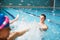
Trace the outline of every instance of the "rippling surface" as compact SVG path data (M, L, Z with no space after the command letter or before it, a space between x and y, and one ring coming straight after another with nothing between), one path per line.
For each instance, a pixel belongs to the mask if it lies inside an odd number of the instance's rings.
M30 31L24 34L23 36L16 38L16 40L20 40L21 39L21 40L32 40L33 39L34 40L36 39L36 40L60 40L60 20L59 19L60 19L60 9L56 9L56 11L54 12L52 11L52 9L44 9L44 8L40 8L39 10L38 8L32 8L32 9L20 8L20 9L18 8L13 9L13 8L8 8L6 10L11 13L12 15L16 16L18 14L20 15L19 20L15 23L11 25L12 26L11 29L12 29L12 33L13 31L20 31L24 29L31 28ZM47 18L46 20L45 23L48 26L48 30L43 33L42 32L40 32L40 30L35 30L36 27L38 28L38 24L40 20L40 18L36 17L39 16L41 13L44 13L46 15ZM39 37L39 35L43 34L44 35ZM31 15L31 14L35 14L36 16ZM33 34L32 39L31 39L31 35ZM12 18L10 16L9 17L11 20ZM52 20L52 22L49 22L50 20ZM37 38L34 39L35 36L36 36ZM33 30L32 32L31 30ZM34 32L34 30L36 31ZM28 36L30 36L29 38ZM35 35L35 34L37 34ZM30 13L30 14L29 13ZM39 33L40 33L40 34ZM38 37L37 36L38 36ZM40 39L39 39L40 38Z

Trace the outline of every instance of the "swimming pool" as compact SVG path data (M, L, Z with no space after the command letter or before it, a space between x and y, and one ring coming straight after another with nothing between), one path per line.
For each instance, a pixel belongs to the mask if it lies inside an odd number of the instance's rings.
M44 13L47 17L46 21L45 22L48 26L48 30L46 31L42 40L60 40L60 19L59 21L60 17L60 9L56 9L55 12L54 12L52 8L2 8L5 10L10 13L11 13L15 18L18 13L20 16L18 21L21 22L23 20L30 23L31 22L35 22L33 21L39 22L39 17L37 17L41 15L40 14ZM11 16L2 10L7 16L9 16L10 19L13 19ZM14 30L15 30L13 26L12 28ZM49 22L50 19L52 22Z

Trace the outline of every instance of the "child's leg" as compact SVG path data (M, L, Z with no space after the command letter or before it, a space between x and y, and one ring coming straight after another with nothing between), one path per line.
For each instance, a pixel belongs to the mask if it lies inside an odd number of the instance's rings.
M28 30L24 30L20 32L12 32L7 39L10 40L15 40L16 37L21 36L26 32L29 30L27 29Z

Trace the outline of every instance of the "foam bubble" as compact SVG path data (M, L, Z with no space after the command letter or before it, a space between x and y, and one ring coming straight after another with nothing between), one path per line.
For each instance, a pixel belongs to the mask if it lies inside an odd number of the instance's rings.
M48 19L46 20L49 22L52 20Z
M53 16L55 16L55 13L53 13Z

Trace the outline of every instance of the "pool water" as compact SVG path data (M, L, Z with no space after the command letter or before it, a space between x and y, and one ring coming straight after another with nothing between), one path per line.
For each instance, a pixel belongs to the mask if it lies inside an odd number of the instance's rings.
M41 40L60 40L60 19L59 21L60 17L60 9L56 9L54 12L52 8L5 8L3 9L10 13L11 13L15 18L17 14L21 15L19 16L19 20L15 23L14 23L12 28L11 26L12 31L16 31L15 30L19 28L17 27L16 26L17 26L21 24L21 25L25 25L20 23L22 23L22 22L27 24L37 22L37 24L40 20L38 16L40 16L41 13L42 15L42 13L46 15L47 19L46 19L45 23L48 27L48 28L47 32L46 30L44 36ZM12 17L2 10L7 16L9 16L10 20L14 19ZM51 20L53 22L48 22ZM26 38L25 40L27 40ZM35 24L35 26L36 26L36 25ZM21 29L21 28L20 27L20 29ZM16 38L16 40L17 40L17 39ZM37 39L36 38L36 40L37 40ZM15 27L14 27L14 26L15 26Z

